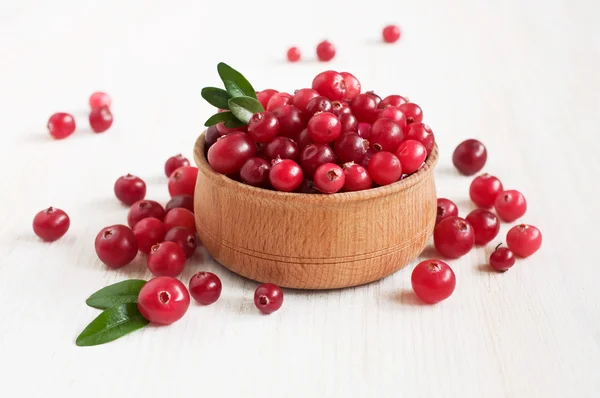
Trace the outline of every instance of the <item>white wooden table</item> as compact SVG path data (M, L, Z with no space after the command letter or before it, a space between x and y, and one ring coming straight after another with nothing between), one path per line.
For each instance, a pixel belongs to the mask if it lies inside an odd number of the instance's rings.
M2 193L0 197L0 396L11 397L198 397L600 397L600 267L597 256L600 95L600 7L598 1L418 1L352 2L348 1L248 2L230 0L227 10L215 1L38 1L0 2L0 163ZM181 277L185 281L198 270L216 271L225 284L221 300L209 307L192 306L185 318L170 327L151 327L101 347L76 348L74 338L99 313L83 303L90 293L108 284L128 278L150 278L142 259L119 271L108 271L96 257L92 241L101 227L125 221L126 211L116 200L111 189L116 178L131 171L148 182L148 198L166 202L168 195L162 168L166 158L180 151L191 157L193 144L211 110L200 96L201 87L219 84L215 63L222 60L241 70L257 88L295 89L310 85L313 75L326 68L352 71L368 90L404 94L421 105L440 145L441 159L436 171L439 196L456 200L463 216L473 208L468 199L469 178L458 176L451 164L451 152L461 140L476 136L488 146L489 158L485 171L499 176L507 188L519 189L526 194L530 207L523 221L539 226L544 236L543 250L505 274L490 273L484 264L493 247L480 248L451 263L458 277L457 289L450 299L436 306L424 306L410 293L411 266L375 284L343 290L318 292L287 291L283 308L271 316L259 316L251 300L256 283L236 276L206 257L196 256ZM67 211L73 223L67 235L51 245L40 242L30 229L34 213L52 204ZM87 97L95 90L106 90L114 99L115 126L103 135L90 133L86 119ZM55 111L74 112L80 128L70 139L52 142L44 128L48 117ZM313 48L324 37L338 45L338 55L329 65L314 62ZM401 25L405 34L398 45L388 46L379 43L381 27L392 21ZM293 66L283 61L289 45L300 45L307 60ZM431 249L420 259L436 255Z

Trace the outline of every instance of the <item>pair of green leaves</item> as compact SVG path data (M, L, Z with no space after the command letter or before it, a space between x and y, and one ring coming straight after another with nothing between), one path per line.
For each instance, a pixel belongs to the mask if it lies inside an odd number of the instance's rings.
M240 127L247 124L254 113L265 111L263 107L257 99L256 92L248 80L240 73L226 64L221 62L217 66L218 73L224 83L225 89L210 87L206 87L202 89L201 94L204 99L212 105L220 109L229 111L222 112L214 114L205 122L205 126L211 126L223 122L226 127L231 128Z
M77 346L91 346L103 344L117 339L129 333L142 328L150 323L142 316L138 309L137 303L140 290L145 285L146 281L142 280L133 279L120 282L106 287L93 294L86 300L86 304L91 307L104 310L101 314L97 317L81 332L76 341Z

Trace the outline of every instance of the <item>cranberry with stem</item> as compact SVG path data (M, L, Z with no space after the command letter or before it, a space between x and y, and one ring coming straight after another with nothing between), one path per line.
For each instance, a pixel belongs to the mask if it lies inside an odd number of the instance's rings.
M458 217L448 217L437 224L434 230L434 245L437 251L444 256L455 259L461 257L469 252L473 247L475 243L474 231L469 222L462 218Z
M113 122L113 116L109 108L105 107L98 108L92 109L89 115L89 120L90 126L93 132L97 133L101 133L106 131L112 126Z
M184 284L175 278L163 276L154 278L147 282L140 291L138 298L138 308L143 317L155 324L164 325L172 324L182 318L188 310L190 303L190 296Z
M293 63L299 61L301 57L301 53L299 49L296 47L292 47L287 50L287 57L288 61Z
M347 114L351 114L351 110L348 103L345 101L333 101L332 104L332 109L331 113L333 113L336 117L340 118L342 115Z
M166 241L152 246L147 258L147 266L151 273L156 276L162 276L177 277L183 270L186 259L185 252L176 242Z
M489 211L484 209L476 209L467 215L466 220L473 227L475 242L476 245L484 245L490 242L498 235L500 228L500 224L496 215Z
M198 272L190 279L189 286L189 290L192 297L199 303L203 305L210 305L217 301L220 297L222 290L222 284L218 276L210 272Z
M269 179L271 184L276 190L286 192L291 192L297 189L303 181L304 176L301 168L295 161L288 159L275 159L273 162L269 175Z
M177 226L172 228L166 233L164 237L164 241L174 242L180 246L184 253L187 259L193 256L196 250L198 243L197 239L194 232L185 227Z
M401 164L399 160L394 154L384 151L373 153L368 163L368 167L367 168L370 176L374 182L380 185L386 185L391 184L399 180L402 174Z
M246 184L258 187L265 187L268 183L268 178L271 166L267 160L256 157L251 158L245 163L240 172L240 177L242 181Z
M318 59L323 62L327 62L334 58L335 54L336 54L336 50L334 46L330 41L324 40L317 45L316 52Z
M397 106L404 114L406 118L408 124L415 123L421 123L423 119L423 115L422 110L417 104L409 102Z
M360 163L364 158L369 148L369 142L361 137L357 133L350 132L343 134L335 141L334 146L335 153L340 163L342 164L350 162Z
M119 200L125 204L130 206L140 200L144 199L146 192L146 183L140 178L130 174L128 174L117 179L114 186L114 193Z
M494 251L490 256L489 261L491 267L495 270L499 272L504 272L511 268L515 264L516 260L514 253L510 249L500 246L503 244L499 243L496 247Z
M278 118L273 113L266 111L262 112L256 113L250 118L248 125L248 135L256 142L263 143L267 143L274 139L278 134L280 130L280 124Z
M524 215L527 209L527 203L523 194L515 190L507 190L498 195L495 200L494 204L496 212L501 219L506 222L512 222L518 219Z
M277 286L273 284L269 283L259 285L255 291L254 298L255 305L263 314L270 314L280 309L282 305L284 296L282 290Z
M141 220L133 227L133 232L136 238L139 251L148 254L150 251L151 247L158 243L162 242L165 236L166 232L165 226L163 222L153 217L149 217Z
M60 112L52 115L49 119L47 123L47 128L51 136L56 139L63 139L71 135L75 131L76 125L73 116L67 113Z
M184 208L176 208L171 210L165 215L164 220L164 225L167 232L174 227L181 226L187 228L192 232L196 232L196 226L194 214L190 211Z
M134 203L131 207L129 211L127 219L128 225L132 228L141 220L149 217L153 217L161 221L164 219L165 212L162 206L158 202L150 200L141 200Z
M52 242L57 240L66 234L70 226L70 217L62 210L54 207L50 207L37 213L33 220L33 229L35 234L43 240L47 242Z
M307 126L309 137L314 143L326 144L335 141L341 133L341 124L338 118L333 113L323 112L314 115L310 120Z
M184 166L175 170L171 175L168 182L168 190L171 197L178 195L194 195L195 188L198 171L197 167L191 166Z
M346 84L342 75L337 72L332 70L328 70L320 73L313 79L312 85L312 89L316 90L321 95L332 101L342 100L346 94Z
M458 208L455 203L445 198L437 198L437 207L436 226L441 221L445 219L450 217L454 217L458 216Z
M321 192L329 194L336 193L343 188L345 181L345 175L341 167L333 163L327 163L318 167L314 174L314 182L317 189Z
M468 139L459 144L454 151L452 159L454 165L459 172L464 175L469 176L473 175L480 171L485 165L487 158L487 151L485 146L480 141L473 139Z
M278 159L276 158L298 160L300 152L298 146L295 141L290 138L286 137L275 137L272 141L268 143L265 147L264 156L269 160Z
M377 151L385 151L395 153L404 139L404 135L400 125L389 119L378 119L372 125L369 138L370 145Z
M175 208L184 208L194 213L194 200L192 195L174 195L165 206L165 212L169 212L171 210Z
M102 229L97 235L95 241L95 250L100 260L108 267L114 269L120 268L130 263L136 257L138 250L138 246L136 238L132 230L126 226L122 225L113 225Z
M256 151L256 146L254 140L247 134L238 132L230 134L220 139L209 149L207 157L209 163L214 170L222 174L234 174L239 172L246 161L255 155ZM191 190L193 195L194 187L190 185ZM186 192L180 192L184 193L191 194Z
M541 247L542 241L542 235L539 229L534 226L526 224L522 224L512 227L507 234L506 241L509 248L519 257L525 258L530 256L536 252Z
M411 275L411 282L413 290L420 299L430 304L434 304L444 300L451 296L456 287L456 278L454 272L448 264L440 260L431 259L421 262L416 266Z
M167 177L170 177L172 173L180 167L189 166L190 164L189 160L181 154L176 155L171 157L166 161L164 168L165 173Z
M336 163L336 156L330 146L323 144L310 144L303 149L300 156L300 164L304 173L305 177L312 179L317 169L322 165L328 163Z
M474 179L470 185L469 194L472 201L478 206L484 208L491 208L494 204L497 198L503 190L503 186L499 179L488 174L482 174Z
M347 192L359 191L368 189L372 188L372 180L367 171L365 167L361 166L362 165L351 162L344 164L345 183L344 184L343 190Z
M418 170L423 164L427 156L426 148L419 142L415 140L406 140L400 144L396 152L396 156L399 158L402 168L404 174L411 174Z

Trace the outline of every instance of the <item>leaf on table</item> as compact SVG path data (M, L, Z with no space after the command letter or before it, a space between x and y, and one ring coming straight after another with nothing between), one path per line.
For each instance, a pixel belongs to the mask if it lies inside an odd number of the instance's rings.
M77 338L76 342L77 346L95 346L113 341L127 334L144 327L150 322L142 316L136 303L127 303L115 306L104 311L89 324L81 333Z
M91 307L99 309L107 309L119 304L130 303L137 303L139 293L142 287L145 285L146 281L137 279L132 279L116 283L105 287L94 293L86 300L86 304Z

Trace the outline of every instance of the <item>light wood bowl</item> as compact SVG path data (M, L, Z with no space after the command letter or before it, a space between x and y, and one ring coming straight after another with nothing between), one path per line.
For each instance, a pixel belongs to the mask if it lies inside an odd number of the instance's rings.
M438 155L436 146L421 169L414 174L394 184L364 191L328 195L286 193L262 189L243 184L213 171L206 160L203 133L195 143L194 158L199 170L195 193L195 215L199 236L210 254L220 263L234 272L259 282L270 282L283 287L306 289L321 289L340 288L365 284L382 278L404 267L420 254L432 234L435 223L437 203L433 171Z

